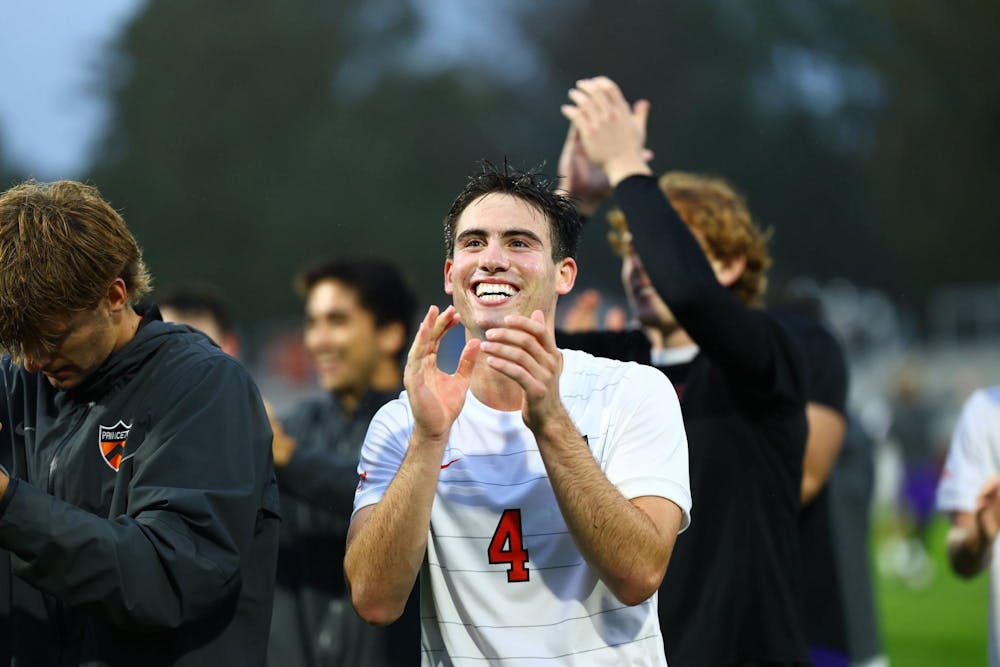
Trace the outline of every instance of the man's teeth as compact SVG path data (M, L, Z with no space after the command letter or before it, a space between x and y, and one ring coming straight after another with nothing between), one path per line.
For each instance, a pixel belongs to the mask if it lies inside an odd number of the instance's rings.
M505 284L499 284L481 283L477 285L475 290L476 296L484 300L502 300L514 296L517 291L513 286Z

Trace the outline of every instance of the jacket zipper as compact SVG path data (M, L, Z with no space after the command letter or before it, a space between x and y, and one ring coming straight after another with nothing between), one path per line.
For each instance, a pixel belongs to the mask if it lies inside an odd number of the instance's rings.
M95 405L95 402L89 402L58 446L53 456L49 466L49 471L47 488L49 495L55 495L54 486L54 480L58 467L59 456L68 443L73 437L78 429L89 413L90 409Z
M54 480L58 467L59 456L68 443L73 437L96 402L89 402L74 423L57 447L49 466L48 493L55 496L54 487ZM67 634L67 621L64 603L56 598L55 603L55 622L58 641L57 653L59 662L63 661L64 641Z

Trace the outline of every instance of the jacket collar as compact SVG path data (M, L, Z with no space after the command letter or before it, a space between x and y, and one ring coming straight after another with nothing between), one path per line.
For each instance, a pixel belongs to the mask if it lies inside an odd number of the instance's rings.
M106 394L117 384L125 382L133 376L142 365L144 361L160 347L162 336L170 333L173 328L163 322L158 307L150 305L143 308L136 308L136 312L142 317L136 335L124 345L113 353L92 373L78 385L64 392L68 398L76 402L91 402L99 399Z

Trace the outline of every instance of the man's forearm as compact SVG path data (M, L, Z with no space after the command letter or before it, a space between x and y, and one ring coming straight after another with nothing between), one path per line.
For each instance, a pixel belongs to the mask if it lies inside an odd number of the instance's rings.
M316 507L350 518L358 478L357 473L357 457L350 458L338 455L318 447L297 450L285 466L281 468L276 468L276 476L283 491L296 498Z
M8 487L9 481L9 477L1 471L0 474L0 498L5 494Z
M349 537L344 568L354 607L364 619L373 624L390 624L401 614L419 571L426 548L432 506L440 471L440 463L445 443L421 442L413 435L403 462L384 495L360 529Z
M664 575L672 546L672 538L663 536L651 517L623 496L607 478L570 418L566 416L535 434L539 448L564 519L581 553L619 600L627 604L639 604L655 592Z

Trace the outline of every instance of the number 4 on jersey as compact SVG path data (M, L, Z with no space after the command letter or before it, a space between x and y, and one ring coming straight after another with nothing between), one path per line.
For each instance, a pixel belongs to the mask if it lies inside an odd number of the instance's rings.
M508 509L504 510L488 548L488 557L491 564L509 563L510 567L507 573L508 582L524 582L529 580L529 571L525 564L529 559L528 551L523 548L520 509Z

